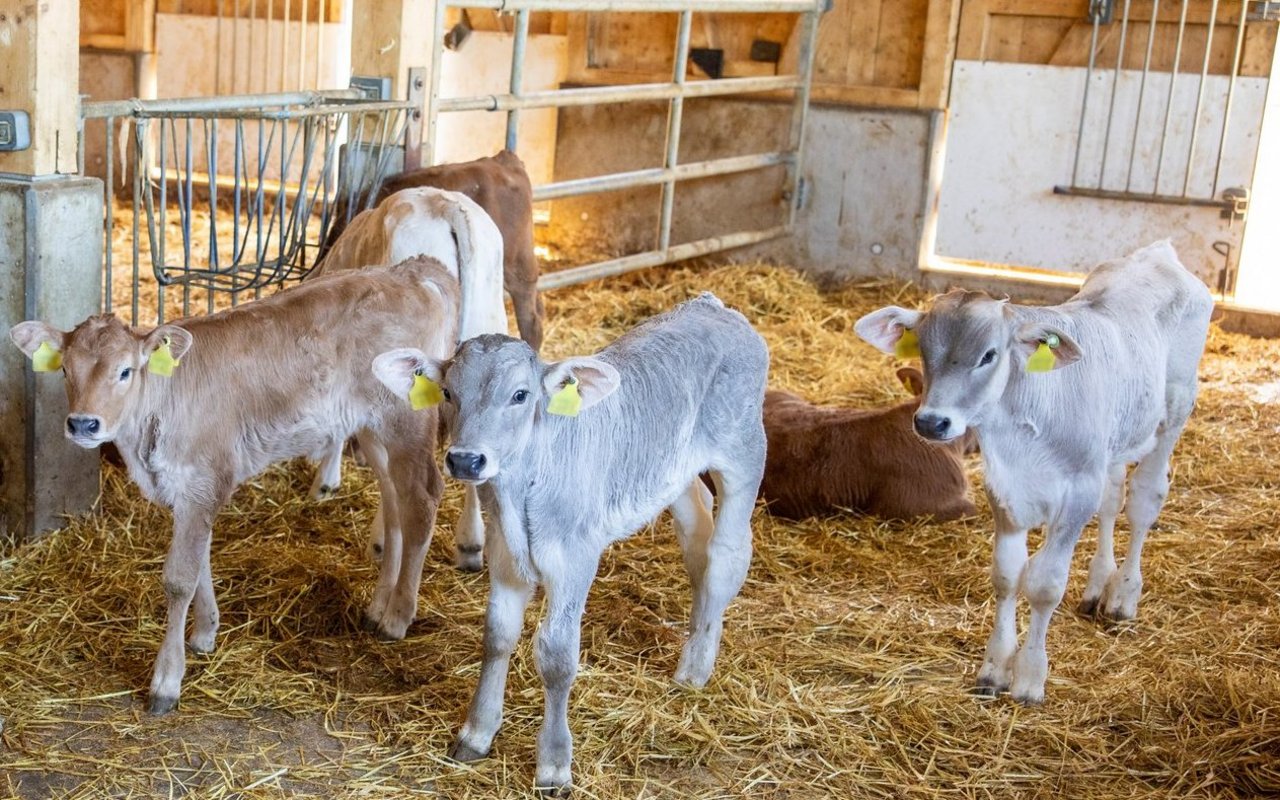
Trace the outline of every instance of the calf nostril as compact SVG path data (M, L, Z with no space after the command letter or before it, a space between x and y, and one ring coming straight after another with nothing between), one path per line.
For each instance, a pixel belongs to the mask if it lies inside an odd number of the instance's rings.
M100 428L100 422L96 419L90 419L84 426L87 433L92 434L96 434Z

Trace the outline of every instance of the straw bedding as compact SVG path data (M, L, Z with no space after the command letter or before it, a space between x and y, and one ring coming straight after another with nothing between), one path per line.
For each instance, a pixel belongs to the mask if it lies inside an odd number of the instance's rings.
M571 701L577 797L645 798L1252 797L1280 792L1280 549L1273 440L1280 429L1280 344L1213 330L1203 369L1201 403L1175 455L1173 492L1147 548L1146 589L1138 621L1110 627L1074 615L1095 533L1085 531L1066 600L1051 629L1048 701L1037 709L969 697L991 620L989 514L948 524L889 524L845 514L791 524L755 514L756 553L747 584L728 612L724 645L710 686L695 693L672 684L691 601L679 554L666 518L607 552L583 622L582 668ZM357 624L376 577L362 546L376 502L370 474L348 462L340 497L320 505L306 500L310 467L283 464L242 488L216 525L211 563L224 621L215 655L190 658L180 710L161 719L147 716L144 696L163 625L162 561L170 529L169 514L146 503L121 471L105 469L99 511L34 544L3 552L0 568L0 796L271 797L289 793L334 797L524 797L532 784L541 696L527 635L512 663L506 720L490 759L463 768L442 758L477 681L486 581L449 567L450 531L460 499L451 487L425 573L417 620L402 643L377 644ZM825 296L789 270L760 266L661 269L549 296L548 356L593 351L638 321L706 288L745 312L772 345L774 383L818 401L865 405L899 401L891 361L856 340L851 323L877 304L923 300L913 287L870 283Z

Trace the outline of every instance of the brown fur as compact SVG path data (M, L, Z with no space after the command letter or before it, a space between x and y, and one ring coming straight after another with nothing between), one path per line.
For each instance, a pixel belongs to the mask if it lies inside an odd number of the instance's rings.
M420 187L432 187L465 194L486 210L503 235L504 289L511 295L521 337L538 351L543 339L544 305L536 287L539 269L534 251L531 183L522 161L510 150L503 150L494 156L463 163L438 165L393 175L382 184L372 204L361 202L358 207L373 207L398 191ZM320 256L321 261L347 226L346 203L341 200L334 210L335 217Z
M763 409L768 442L766 472L760 493L772 514L793 519L847 510L863 512L888 519L905 519L928 516L944 521L974 514L975 508L967 497L968 485L961 458L967 442L932 446L914 433L912 419L920 398L888 408L866 410L815 406L788 392L768 391ZM923 383L917 370L903 369L898 374L917 396Z

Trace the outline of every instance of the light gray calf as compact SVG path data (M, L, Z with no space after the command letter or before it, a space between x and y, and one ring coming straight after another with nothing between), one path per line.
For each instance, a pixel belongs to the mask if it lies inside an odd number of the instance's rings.
M451 756L464 762L486 756L501 722L508 661L521 632L524 610L538 584L546 589L546 613L537 633L537 666L545 688L545 714L538 741L537 786L557 791L570 785L572 744L567 718L569 692L577 670L582 612L604 547L631 534L670 506L694 593L691 628L675 677L680 682L700 688L709 679L720 643L723 612L745 580L751 553L750 519L764 468L766 442L761 413L768 368L768 348L743 317L707 294L639 326L596 355L545 364L524 341L490 334L466 341L451 361L442 363L413 350L392 351L379 358L374 373L403 397L416 371L443 386L445 420L454 437L445 462L453 477L478 484L491 526L487 533L491 583L480 682ZM581 395L581 416L559 416L549 403L572 383ZM712 521L710 495L698 477L708 471L716 483L719 512Z
M1022 307L959 289L939 298L926 313L890 306L861 318L855 329L867 341L890 354L908 330L918 337L927 387L914 421L918 434L942 442L976 431L983 457L986 487L995 516L993 579L996 598L995 622L978 679L979 691L992 695L1008 688L1016 701L1041 703L1048 671L1045 643L1049 620L1065 592L1072 554L1084 526L1099 513L1099 546L1091 565L1081 610L1121 619L1135 616L1142 585L1140 563L1143 541L1167 497L1169 458L1195 403L1197 375L1213 304L1207 287L1183 268L1169 243L1163 241L1096 268L1070 302L1054 307ZM1128 464L1135 463L1127 511L1132 533L1124 567L1117 569L1112 550L1114 522L1123 506ZM1016 610L1018 590L1026 596L1032 609L1025 644L1017 647ZM1046 526L1044 546L1029 560L1026 543L1028 528ZM1056 357L1048 372L1028 371L1029 358L1040 349Z

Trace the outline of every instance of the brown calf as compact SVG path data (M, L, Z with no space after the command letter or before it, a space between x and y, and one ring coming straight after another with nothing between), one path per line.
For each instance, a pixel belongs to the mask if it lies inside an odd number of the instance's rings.
M85 449L114 441L144 497L173 510L174 530L163 572L168 623L149 689L152 713L164 713L177 705L185 663L183 639L187 614L194 601L194 626L187 643L196 652L212 651L219 619L208 560L213 520L238 486L274 462L315 452L356 434L377 477L383 503L378 513L387 541L377 586L365 620L382 638L402 638L414 615L423 562L444 484L433 458L438 413L415 411L376 379L375 357L391 348L424 345L444 359L454 350L458 298L456 281L439 262L421 257L392 267L341 273L311 281L239 308L143 330L130 329L111 315L93 316L68 333L34 320L17 324L9 333L14 342L45 372L62 367L69 403L66 436Z
M437 165L393 175L383 183L372 203L364 202L356 204L363 208L375 206L394 193L410 188L431 187L462 193L474 200L493 220L502 234L504 258L504 289L511 295L521 337L538 351L543 339L544 306L536 287L539 270L534 251L531 184L523 163L513 152L504 149L494 156L463 163ZM334 210L335 218L320 255L321 260L348 224L345 202L340 202Z
M912 417L919 404L919 398L889 408L868 410L820 407L783 391L768 391L763 409L768 442L766 472L760 492L772 514L793 519L847 510L858 511L893 520L927 516L944 521L974 514L975 508L967 497L968 484L961 459L966 444L930 445L913 432ZM907 368L898 370L899 379L918 396L923 389L923 380L918 370Z

